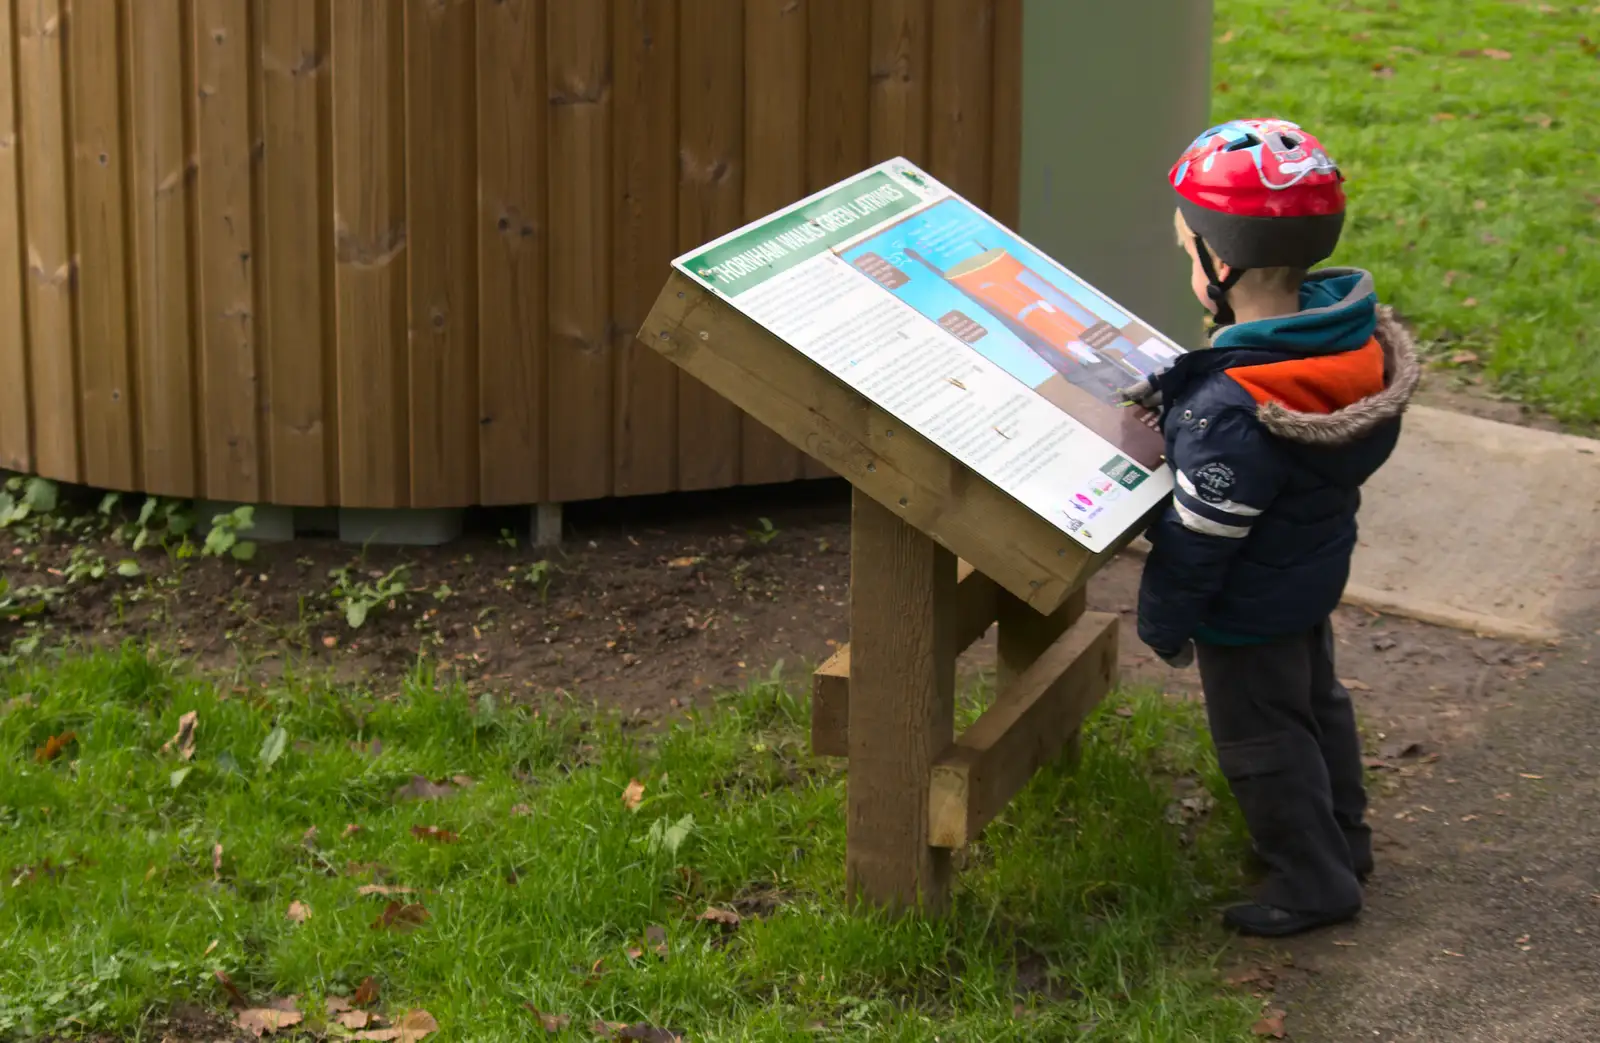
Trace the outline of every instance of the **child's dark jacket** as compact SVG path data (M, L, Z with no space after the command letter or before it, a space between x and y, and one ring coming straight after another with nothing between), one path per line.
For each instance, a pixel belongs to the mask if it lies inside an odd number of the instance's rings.
M1159 653L1176 653L1190 638L1220 644L1249 644L1308 630L1331 614L1344 590L1356 541L1360 486L1385 462L1398 440L1401 417L1421 374L1410 336L1376 300L1371 275L1355 269L1326 269L1307 278L1299 314L1224 327L1208 350L1191 352L1132 394L1148 401L1159 395L1167 453L1178 483L1174 498L1148 535L1152 544L1139 595L1139 636Z

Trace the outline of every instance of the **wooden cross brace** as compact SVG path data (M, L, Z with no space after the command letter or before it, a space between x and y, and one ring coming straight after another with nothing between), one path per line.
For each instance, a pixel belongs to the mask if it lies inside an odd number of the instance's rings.
M813 674L812 745L816 754L849 757L847 881L852 898L872 905L940 911L948 899L950 851L972 842L1041 767L1075 748L1080 723L1116 683L1118 617L1086 611L1082 587L1051 614L1041 614L859 491L852 505L851 643L841 648ZM996 700L959 738L954 735L955 660L997 621Z

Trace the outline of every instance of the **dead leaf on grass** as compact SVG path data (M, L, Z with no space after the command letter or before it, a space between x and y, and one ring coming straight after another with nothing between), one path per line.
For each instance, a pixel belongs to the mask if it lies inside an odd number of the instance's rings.
M636 779L632 779L625 788L622 795L622 802L629 811L636 811L641 805L645 791L645 785Z
M384 896L407 895L416 893L415 888L393 885L369 884L358 887L358 894L363 896L376 895Z
M691 567L699 563L703 559L693 556L685 556L671 559L667 563L669 568L684 568Z
M1396 71L1393 67L1381 64L1375 64L1372 68L1372 72L1375 77L1386 79L1392 78L1396 75Z
M311 908L299 900L291 902L286 913L286 918L295 923L305 923L311 916Z
M1463 350L1452 353L1449 357L1449 362L1454 365L1474 365L1480 363L1480 356L1476 353L1471 351Z
M67 731L59 735L49 737L45 743L36 749L35 760L41 763L47 763L60 757L67 747L76 741L75 731Z
M404 904L397 901L391 901L372 925L373 930L388 929L403 932L408 932L416 929L430 919L431 915L421 903Z
M348 1029L364 1029L369 1025L371 1018L367 1011L355 1010L340 1012L335 1018L338 1023Z
M528 804L520 803L510 808L510 814L515 817L526 817L532 815L532 809Z
M544 1031L551 1034L559 1033L567 1029L571 1023L571 1017L567 1015L558 1015L542 1013L534 1004L524 1002L523 1006L534 1014L539 1021Z
M372 1029L356 1033L354 1038L385 1043L396 1040L400 1043L413 1043L439 1030L439 1025L432 1015L424 1010L415 1010L404 1014L394 1026L384 1029Z
M184 761L192 760L195 750L195 736L198 720L198 711L189 711L180 717L178 731L162 748L163 753L175 753Z
M220 842L214 845L212 856L212 860L214 876L214 881L220 881L224 848Z
M271 1007L246 1009L240 1012L237 1019L238 1026L258 1038L266 1034L274 1034L281 1030L298 1025L303 1019L303 1014L293 1008L292 1002L281 1002ZM285 1005L290 1009L279 1009Z
M668 935L666 929L661 926L653 925L646 928L645 939L647 944L655 954L664 958L668 955L669 951Z
M1284 1039L1287 1035L1284 1022L1285 1011L1273 1009L1265 1012L1262 1018L1253 1025L1251 1030L1254 1035L1274 1039Z
M731 910L714 907L708 907L697 919L701 921L717 924L729 929L737 929L743 920L738 913Z
M424 841L447 844L456 842L459 838L458 834L452 831L435 826L424 826L418 825L411 828L412 835L418 839Z
M363 831L363 827L354 823L348 823L342 832L342 838L346 839Z
M378 1000L381 988L374 977L368 976L360 984L351 999L354 1006L359 1007L370 1007Z
M392 800L434 800L453 796L462 786L453 780L434 782L421 775L413 775L408 783L396 789L392 795ZM455 778L466 778L464 775Z
M240 989L232 982L230 977L223 971L219 969L214 972L214 977L226 994L231 1005L237 1008L248 1008L250 1004Z

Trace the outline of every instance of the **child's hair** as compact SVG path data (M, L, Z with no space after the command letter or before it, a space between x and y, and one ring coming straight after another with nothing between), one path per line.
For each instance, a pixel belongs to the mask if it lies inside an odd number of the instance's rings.
M1308 274L1308 269L1285 267L1249 269L1238 283L1237 288L1247 293L1264 290L1279 292L1298 292ZM1195 235L1184 218L1181 210L1174 210L1174 226L1178 244L1186 249L1195 247ZM1217 265L1225 263L1207 244L1205 248L1213 263Z

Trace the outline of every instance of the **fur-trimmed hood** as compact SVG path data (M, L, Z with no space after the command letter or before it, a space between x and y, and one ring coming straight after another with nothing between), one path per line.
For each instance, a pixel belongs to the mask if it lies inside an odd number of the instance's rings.
M1305 445L1328 446L1349 444L1371 434L1379 425L1402 416L1416 390L1422 372L1413 337L1387 306L1379 306L1375 337L1383 349L1384 385L1382 390L1334 411L1321 413L1292 410L1273 400L1258 405L1257 415L1268 431L1280 438Z

